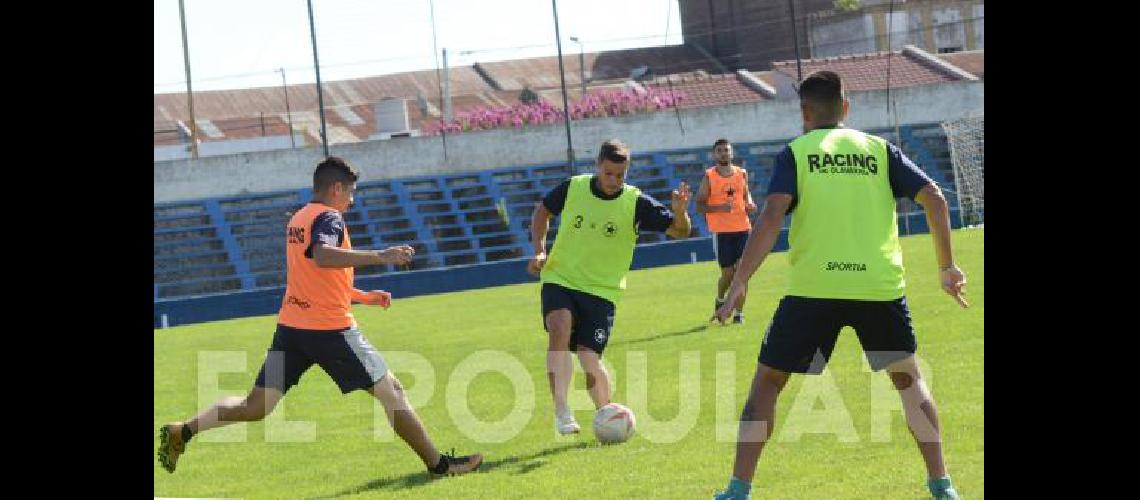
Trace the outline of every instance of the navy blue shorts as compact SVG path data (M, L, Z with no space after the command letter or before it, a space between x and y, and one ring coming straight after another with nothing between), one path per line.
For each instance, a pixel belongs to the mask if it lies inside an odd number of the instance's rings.
M916 352L916 339L905 297L889 301L874 301L809 298L786 295L779 304L764 339L759 356L759 362L784 372L820 374L829 360L841 329L846 325L854 328L872 370L877 371Z
M718 263L722 269L734 266L742 256L751 231L741 231L743 232L721 233L716 233L714 240L714 252L717 258Z
M384 377L388 370L386 362L359 330L352 328L341 330L304 330L278 324L265 360L255 383L256 387L277 389L284 393L297 384L303 374L314 364L318 364L334 381L342 392L346 394L357 389L368 389Z
M551 283L543 283L541 293L543 321L544 327L549 333L549 328L545 323L545 318L549 312L559 309L568 309L572 317L572 328L568 349L573 352L580 346L590 349L600 356L608 343L614 320L616 309L613 303L597 296Z

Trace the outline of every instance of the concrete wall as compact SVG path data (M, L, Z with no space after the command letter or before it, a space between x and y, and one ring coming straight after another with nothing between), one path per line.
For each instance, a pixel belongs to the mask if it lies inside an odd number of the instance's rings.
M888 25L891 31L890 44L893 50L900 50L904 45L912 44L932 53L938 53L939 49L957 47L961 50L984 49L982 30L984 26L984 2L980 0L922 0L906 2L895 2L893 13L888 22L889 2L863 0L861 8L851 12L841 12L827 9L806 15L811 48L810 56L816 58L855 54L886 50Z
M189 144L177 144L175 145L169 145L157 146L153 148L154 154L153 158L155 162L190 158L189 148Z
M981 4L972 6L973 26L974 36L973 40L975 49L980 48L984 48L984 4Z
M962 21L965 17L959 8L947 7L932 10L932 17L934 25L935 50L931 52L937 53L944 49L969 50L967 40L965 26Z
M871 13L864 13L859 16L840 19L821 24L815 24L811 27L810 36L810 53L813 58L831 57L852 54L863 54L876 52L878 48L876 42L874 20Z
M270 136L203 142L198 145L199 157L230 155L242 152L249 152L268 151L291 148L293 143L287 134ZM159 146L154 148L154 161L185 160L190 158L189 143L175 145ZM305 138L303 134L295 133L293 141L301 145L305 144Z
M794 59L796 54L788 0L679 0L678 5L685 43L700 45L732 69L746 68L757 71L770 69L772 62ZM807 55L805 51L808 46L808 14L831 9L834 0L795 0L795 9L797 24L795 31L802 57Z
M441 136L330 145L330 154L343 156L362 170L363 180L371 180L461 172L562 161L566 158L565 126L559 124L527 128L483 131L447 136L446 160ZM593 158L596 146L606 139L614 136L628 142L635 152L709 146L716 137L724 136L735 142L787 140L802 133L798 102L791 94L784 99L748 104L680 110L680 127L675 111L571 122L577 158ZM154 163L154 203L309 187L313 168L323 157L320 147L304 149L271 151ZM984 81L948 83L895 89L890 92L898 104L898 124L933 123L984 112ZM886 112L886 91L851 92L851 112L847 125L857 128L881 128L895 125Z

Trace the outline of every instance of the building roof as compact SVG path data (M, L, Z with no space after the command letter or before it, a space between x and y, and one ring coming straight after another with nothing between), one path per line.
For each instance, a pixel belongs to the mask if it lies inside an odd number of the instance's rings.
M736 74L719 74L709 75L699 72L680 75L672 75L655 79L646 85L661 91L671 90L683 93L684 99L678 107L687 108L756 102L768 99L743 83Z
M924 61L920 58L901 51L800 60L804 77L815 71L830 70L839 74L847 91L879 90L888 88L888 64L890 77L889 87L894 88L957 81L958 77ZM797 64L795 60L774 62L773 69L793 78L797 78Z
M719 74L716 65L687 44L584 54L590 90L625 86L634 70L643 73L642 84L664 91L671 89L685 94L681 108L723 105L763 101L768 98L744 84L735 73ZM288 134L288 119L310 144L320 143L320 120L315 87L311 84L295 84L288 87L291 116L285 113L285 92L279 87L194 92L195 111L202 141ZM404 98L410 128L422 130L438 120L443 110L434 69L323 83L330 143L365 141L376 132L375 104L387 98ZM528 86L542 97L562 107L557 56L485 63L449 68L453 113L484 107L504 107L518 104L521 91ZM887 89L887 68L890 64L890 88L955 81L963 77L924 59L920 48L918 52L904 51L800 60L804 75L827 68L842 75L847 91ZM187 105L184 93L154 94L154 146L187 143ZM775 62L771 71L753 71L752 75L777 89L778 94L794 94L796 60ZM930 55L980 78L984 76L984 50ZM580 98L578 54L569 51L563 58L569 100Z
M980 78L984 78L984 49L979 50L938 54L935 56L945 61Z

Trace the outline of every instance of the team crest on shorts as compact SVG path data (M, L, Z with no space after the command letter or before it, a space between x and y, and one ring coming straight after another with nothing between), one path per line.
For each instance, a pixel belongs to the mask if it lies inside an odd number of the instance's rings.
M595 340L599 343L604 343L606 339L607 334L605 329L599 329L601 328L595 330Z

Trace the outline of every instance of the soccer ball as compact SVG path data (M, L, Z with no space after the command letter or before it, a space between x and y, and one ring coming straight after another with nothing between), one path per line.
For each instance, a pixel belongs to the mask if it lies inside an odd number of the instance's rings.
M598 409L594 416L593 425L594 434L600 443L619 443L627 441L635 432L636 421L634 413L626 406L616 403L610 403Z

